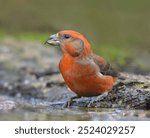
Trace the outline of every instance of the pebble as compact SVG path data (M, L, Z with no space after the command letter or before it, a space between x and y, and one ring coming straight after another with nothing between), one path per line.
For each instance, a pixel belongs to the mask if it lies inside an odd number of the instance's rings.
M5 100L7 101L0 101L0 111L6 111L14 109L17 107L17 103L13 101L9 100Z

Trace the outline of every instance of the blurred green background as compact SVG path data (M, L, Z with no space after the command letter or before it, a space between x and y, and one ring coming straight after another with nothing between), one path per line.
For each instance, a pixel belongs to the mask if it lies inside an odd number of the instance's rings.
M1 40L6 37L9 36L13 37L17 39L23 39L33 41L37 41L44 42L50 34L55 33L60 30L69 29L75 30L80 32L85 35L92 45L94 51L99 54L105 57L109 61L122 71L126 71L143 74L150 74L150 38L149 40L150 32L150 1L146 0L0 0L0 36Z

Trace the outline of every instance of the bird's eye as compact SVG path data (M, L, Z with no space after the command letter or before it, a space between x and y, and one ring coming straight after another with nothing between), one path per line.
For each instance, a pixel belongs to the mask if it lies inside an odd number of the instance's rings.
M67 34L65 34L62 36L66 39L69 39L71 36Z

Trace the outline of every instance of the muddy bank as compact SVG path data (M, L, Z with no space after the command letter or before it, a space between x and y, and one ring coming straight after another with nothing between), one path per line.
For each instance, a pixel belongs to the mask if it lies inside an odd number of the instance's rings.
M149 116L150 102L150 76L135 75L127 73L121 73L120 78L114 87L112 91L105 96L98 97L84 98L76 99L72 104L70 109L63 109L62 111L62 106L70 97L74 96L74 93L67 89L61 76L58 69L58 63L60 58L60 54L57 49L52 47L48 48L37 42L33 42L17 41L13 39L7 38L0 43L0 110L0 120L67 120L150 120ZM133 110L135 109L141 109L139 110Z

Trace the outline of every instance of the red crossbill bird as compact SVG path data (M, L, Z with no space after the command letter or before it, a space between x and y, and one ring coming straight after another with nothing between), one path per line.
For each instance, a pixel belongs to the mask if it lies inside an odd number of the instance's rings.
M50 36L49 38L45 43L49 44L53 46L59 46L60 49L62 53L62 57L59 63L59 68L62 75L66 84L77 96L78 97L85 96L83 97L97 96L107 91L107 92L111 90L115 81L116 81L117 77L117 73L111 66L104 58L99 56L92 52L90 44L84 36L78 32L71 30L63 30L65 31L61 31L56 34ZM75 98L74 96L72 99Z

